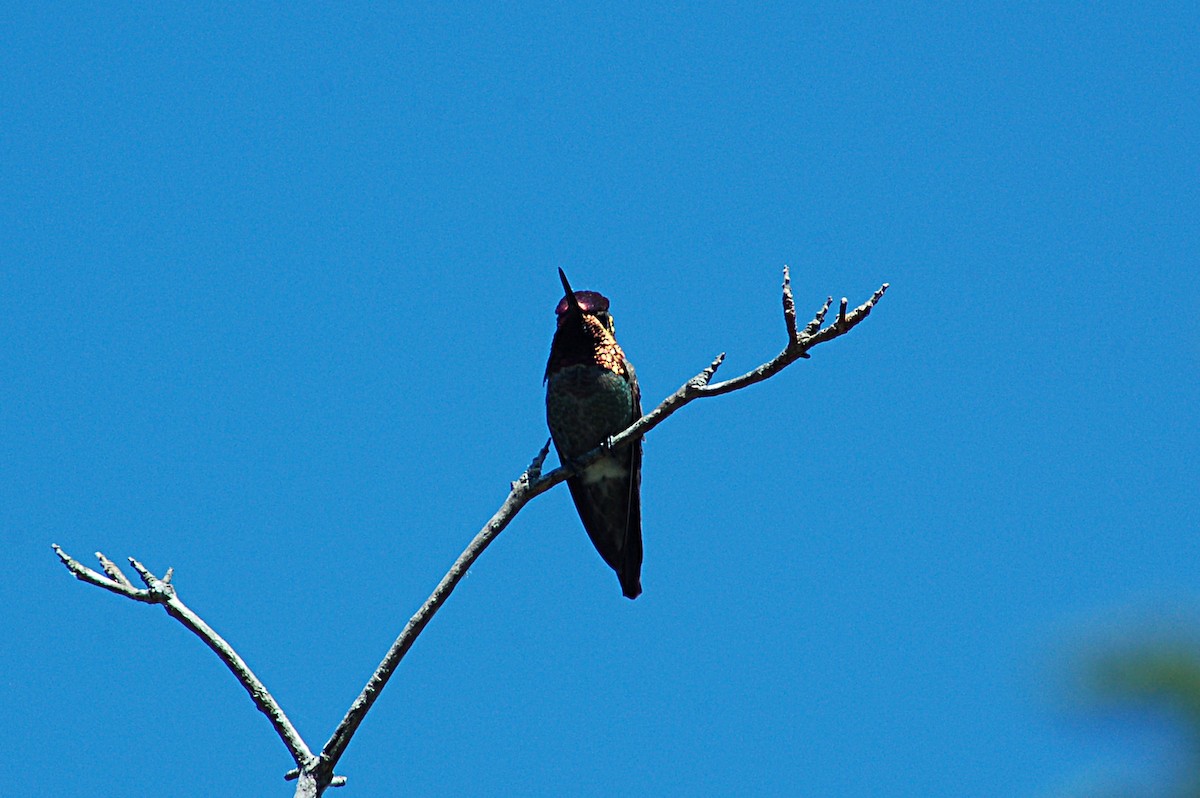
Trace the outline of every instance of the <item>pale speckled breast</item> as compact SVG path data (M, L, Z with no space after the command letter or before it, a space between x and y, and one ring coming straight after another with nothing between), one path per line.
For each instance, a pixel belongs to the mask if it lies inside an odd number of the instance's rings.
M633 420L633 399L631 387L624 377L609 370L592 365L574 365L561 369L548 379L546 396L548 424L557 447L570 457L593 449L609 437L626 428Z

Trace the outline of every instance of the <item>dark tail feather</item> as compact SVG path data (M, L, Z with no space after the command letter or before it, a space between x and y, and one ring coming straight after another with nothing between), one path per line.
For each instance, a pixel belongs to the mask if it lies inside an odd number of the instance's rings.
M630 523L627 529L625 544L621 554L622 561L617 571L623 595L630 599L635 599L642 591L640 579L643 557L640 511L640 496L635 492L632 498Z
M638 573L626 571L618 574L624 596L630 599L635 599L641 594L642 590L640 582L640 577Z

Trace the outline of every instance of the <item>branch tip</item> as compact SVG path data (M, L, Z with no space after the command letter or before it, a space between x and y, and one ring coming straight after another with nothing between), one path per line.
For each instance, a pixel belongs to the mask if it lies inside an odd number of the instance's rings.
M839 315L838 316L837 324L839 328L845 327L846 323L846 315L848 303L848 297L842 297L840 301Z
M152 573L141 563L133 557L128 557L129 561L132 567L138 572L139 576L148 588L152 587L156 579Z
M854 324L866 317L884 295L890 286L888 283L883 283L880 288L876 290L870 298L851 313L851 323Z
M104 571L109 578L131 590L137 589L116 565L116 564L100 552L95 552L95 556L101 564Z
M686 383L685 388L691 390L697 390L706 387L711 381L715 373L726 357L726 353L722 352L715 358L709 366Z
M518 482L524 481L525 484L532 483L540 478L545 459L547 458L551 445L552 439L547 439L547 441L534 458ZM514 488L516 487L516 483L514 483Z
M721 365L726 357L726 353L722 351L703 372L704 382L706 385L712 378L717 370Z
M803 336L810 337L819 331L824 322L826 315L832 304L833 300L833 296L828 296L823 305L805 327L803 331Z
M786 327L790 341L795 341L798 337L795 303L790 284L790 273L788 268L785 264L783 272L784 274L782 290L782 301Z

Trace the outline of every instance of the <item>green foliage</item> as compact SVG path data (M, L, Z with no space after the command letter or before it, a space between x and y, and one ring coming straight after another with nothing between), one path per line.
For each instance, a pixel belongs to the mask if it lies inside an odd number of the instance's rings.
M1158 642L1139 646L1125 651L1109 653L1094 661L1088 685L1095 699L1108 706L1131 706L1147 711L1165 713L1189 736L1191 754L1185 764L1181 783L1163 794L1188 798L1200 798L1200 646L1176 642Z

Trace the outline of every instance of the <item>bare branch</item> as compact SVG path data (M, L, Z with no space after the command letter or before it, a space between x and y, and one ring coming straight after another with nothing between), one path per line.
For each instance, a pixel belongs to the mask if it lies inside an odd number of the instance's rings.
M827 313L832 304L833 296L828 296L822 308L818 310L814 317L806 326L802 334L805 337L815 334L822 326Z
M284 777L285 781L300 780L293 798L306 798L319 795L326 788L322 787L319 791L316 786L318 782L313 768L303 770L299 768L295 768L286 772ZM347 778L343 776L334 776L329 780L328 787L343 787L347 782Z
M717 370L723 362L727 354L722 351L705 370L688 382L694 387L702 387L708 385Z
M794 340L798 337L797 328L796 310L790 282L790 273L786 264L783 271L782 301L785 323L789 340Z
M543 475L542 468L552 443L548 440L519 478L511 483L509 494L499 508L460 555L426 601L410 619L319 754L314 756L268 691L231 647L179 600L170 582L171 570L160 580L134 558L129 561L147 587L136 588L113 563L98 553L105 575L85 567L54 546L59 558L78 579L139 601L162 604L166 611L203 640L231 670L257 706L267 716L298 765L285 778L298 780L296 798L319 798L328 787L344 785L345 777L332 775L335 766L376 699L413 643L481 554L529 501L554 487L576 472L562 465ZM784 268L782 302L788 338L785 348L775 357L744 375L713 384L712 379L725 357L724 353L624 431L573 462L573 468L584 467L612 451L637 440L692 400L730 393L773 376L798 359L807 358L812 347L846 334L869 314L890 286L883 284L865 303L847 313L848 299L842 298L835 323L822 327L833 300L831 296L803 330L798 330L788 267Z
M561 465L547 474L539 475L550 445L548 441L531 465L511 486L510 493L500 508L470 543L419 610L411 618L322 751L321 762L331 768L335 765L368 711L414 641L445 601L471 565L528 502L568 478L574 471ZM843 313L833 327L819 330L832 301L831 297L802 334L796 332L794 301L791 296L789 275L785 266L783 287L785 320L789 333L788 345L777 357L749 373L721 383L709 383L726 356L719 354L710 365L623 432L574 461L576 467L586 466L613 449L630 444L692 400L727 393L768 378L807 353L812 347L843 334L864 318L886 290L886 284L866 303L847 316Z
M128 558L131 565L148 588L153 588L155 584L158 580L148 569L133 557Z
M817 345L841 336L847 332L867 317L891 285L885 282L867 301L846 315L844 322L840 322L801 337L801 341L805 351ZM824 313L820 314L823 322Z
M547 441L531 462L530 466L526 470L518 479L510 484L510 489L515 490L523 481L526 483L537 480L540 476L542 467L552 444L552 439L547 439Z
M52 544L52 548L60 560L77 579L100 587L123 596L147 603L156 603L149 596L149 591L138 589L119 571L113 563L97 551L96 555L106 572L111 575L107 577L92 569L88 568L69 556L56 544Z
M96 552L95 555L101 564L105 572L110 578L131 590L135 590L134 586L117 566L100 552ZM60 557L62 557L61 550Z
M267 717L298 765L307 767L315 758L282 709L249 667L226 641L180 600L174 587L165 579L159 579L137 560L130 558L130 562L147 586L143 589L136 588L112 561L97 553L98 558L110 576L106 577L74 560L55 544L52 548L69 571L79 579L141 602L162 605L167 613L199 637L226 665L249 694L256 707Z
M474 562L511 521L524 505L562 480L554 477L565 469L555 469L550 475L539 477L541 466L549 450L549 441L534 459L529 468L513 483L509 494L499 509L478 533L454 563L422 606L409 620L362 691L322 750L321 759L331 769L335 766L361 722L402 659L418 636L452 592Z

